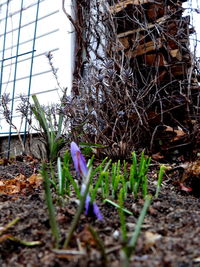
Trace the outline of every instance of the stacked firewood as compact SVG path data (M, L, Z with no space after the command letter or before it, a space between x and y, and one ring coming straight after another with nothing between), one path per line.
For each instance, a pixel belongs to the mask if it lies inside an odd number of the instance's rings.
M124 1L117 1L114 5L110 6L110 11L114 16L117 26L117 31L118 37L124 51L128 58L133 59L137 58L139 62L143 64L147 67L154 67L159 75L156 77L158 81L167 81L171 79L182 79L187 78L188 70L191 66L191 53L189 49L189 34L193 33L193 28L189 28L190 20L190 16L182 17L183 9L181 4L187 0L172 0L126 0Z
M171 127L172 131L182 130L181 139L185 136L190 136L195 119L196 121L194 106L198 106L197 99L199 92L197 77L194 70L193 59L189 46L189 35L195 32L190 23L190 17L183 15L184 9L182 5L186 0L116 0L109 0L109 11L116 26L117 36L119 43L117 49L119 54L124 55L126 64L132 69L136 85L140 94L143 95L143 103L139 105L144 107L152 136L152 142L156 144L156 135L158 142L163 144L162 137L162 133L166 134L166 127ZM168 144L174 146L174 142L167 140ZM137 99L132 100L137 102Z

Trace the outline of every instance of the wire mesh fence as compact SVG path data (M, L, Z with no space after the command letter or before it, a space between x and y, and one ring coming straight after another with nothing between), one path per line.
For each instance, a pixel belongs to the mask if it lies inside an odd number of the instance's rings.
M9 9L11 1L4 2L1 6L2 13L3 17L1 20L1 27L3 30L1 34L2 43L2 47L0 52L1 56L0 88L0 94L5 93L9 93L11 98L10 109L10 124L7 132L1 132L1 134L8 134L8 152L10 149L11 135L13 134L12 130L12 126L14 113L14 108L15 100L17 93L17 83L18 81L26 79L28 85L25 93L29 99L30 96L33 68L34 57L37 28L38 16L39 12L40 0L30 5L25 8L24 5L25 0L21 0L21 4L19 1L19 6L15 12L11 14L9 13ZM22 31L30 24L33 24L32 31L33 32L29 33L32 39L28 40L29 44L29 49L22 51L21 47L23 35ZM19 70L21 66L21 60L25 59L26 56L28 56L29 65L28 69L28 75L24 77L19 77ZM25 24L24 16L26 15L25 10L30 8L34 9L33 16L34 19L30 22ZM26 133L27 129L27 122L25 122L22 131L25 140ZM9 21L9 16L12 20L11 25L14 28L10 28ZM11 65L12 68L8 74L7 70ZM15 25L12 25L13 21L15 22Z
M59 100L59 87L68 85L66 81L71 79L69 75L63 75L63 73L72 73L67 67L71 68L71 59L67 64L63 61L64 57L69 58L68 54L70 49L70 35L67 33L70 29L66 21L63 20L61 12L61 2L52 0L9 0L0 2L0 101L4 96L10 98L8 112L10 117L8 121L2 111L0 117L0 137L7 137L7 146L6 150L10 153L12 137L20 133L25 144L26 135L29 131L28 125L26 119L22 118L21 114L17 112L17 108L21 100L21 96L27 97L28 101L32 94L37 94L41 103L46 105ZM55 70L61 78L61 85L56 81L52 71L48 56L50 53L55 65ZM67 25L67 28L62 27Z

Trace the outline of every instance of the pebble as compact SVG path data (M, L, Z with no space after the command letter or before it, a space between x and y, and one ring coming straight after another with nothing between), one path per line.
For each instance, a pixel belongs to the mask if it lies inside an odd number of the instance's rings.
M120 235L120 232L117 230L115 230L113 234L113 238L116 240L118 240Z

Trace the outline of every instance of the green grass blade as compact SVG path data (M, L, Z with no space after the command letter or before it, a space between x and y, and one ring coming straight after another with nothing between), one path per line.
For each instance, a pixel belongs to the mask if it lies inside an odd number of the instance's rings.
M65 240L63 248L66 249L68 247L69 243L70 242L74 232L79 222L80 218L81 215L84 209L86 198L89 190L90 182L91 169L90 168L87 176L86 179L86 187L84 193L80 198L80 203L77 211L73 220L70 228Z
M91 155L93 156L88 160L87 167L90 168L91 168L94 160L95 155Z
M109 194L109 172L107 171L102 173L104 174L104 180L102 181L103 185L103 196L104 198L108 198Z
M134 151L132 154L132 163L130 169L130 177L129 175L130 189L132 193L134 193L135 183L137 182L138 178L137 163L137 159L136 154Z
M56 220L55 211L52 198L50 187L50 184L48 176L47 167L46 163L43 162L42 165L41 174L43 178L45 194L45 197L47 205L49 215L49 219L51 228L52 234L55 240L55 244L56 248L58 247L60 239L60 234L58 226Z
M0 227L0 236L10 228L14 226L14 225L20 221L20 218L18 217L14 219L10 222L5 225L6 226Z
M102 257L104 265L105 266L107 266L107 258L104 244L102 240L101 239L98 234L90 224L88 227L88 229L92 235L95 241L101 252Z
M160 190L163 177L163 176L165 172L166 167L163 165L161 165L159 172L157 186L155 196L155 198L159 198L158 197Z
M64 115L60 110L59 114L58 127L57 135L56 138L59 138L62 132L62 128L63 124ZM67 93L67 89L64 89L63 94L61 100L61 104L62 108L64 106L63 101L65 98Z
M111 158L107 163L103 170L103 172L106 172L108 169L112 161ZM106 157L106 159L107 159L107 158Z
M118 196L118 200L120 208L118 210L119 214L120 222L122 237L123 241L125 242L127 239L127 231L126 226L125 215L123 210L124 204L124 192L123 188L121 188Z
M120 167L121 169L121 164L120 160L118 160L117 165L116 176L119 176L121 174Z
M142 151L140 159L139 168L138 175L138 179L141 180L141 178L142 178L144 174L145 166L146 161L144 155L144 151Z
M81 197L81 196L79 188L73 177L71 176L68 166L64 166L64 168L66 172L66 177L69 181L73 187L77 197L79 200Z
M101 185L103 180L104 174L105 173L101 172L95 184L95 186L93 190L92 189L91 198L91 203L93 203L96 197L97 192Z
M129 183L131 192L134 193L134 186L136 181L135 176L136 178L136 172L135 171L136 169L134 165L132 164L130 168L130 172Z
M127 251L128 257L129 259L131 255L134 250L140 233L142 225L148 209L151 203L152 197L151 195L147 195L145 202L139 217L137 221L136 227L134 232L128 244Z
M120 206L119 205L112 201L108 199L106 199L102 202L107 203L109 203L110 204L118 209L122 208ZM123 212L129 215L133 215L133 213L128 210L124 208L122 209L123 211Z
M127 163L124 159L123 164L123 175L125 179L126 181L128 176L127 171Z
M100 163L102 164L97 165L99 166L94 169L93 170L91 174L91 180L97 172L99 172L102 167L105 163L107 161L108 157L107 157Z
M112 187L114 187L115 180L117 171L117 164L116 163L112 163L111 178Z
M49 165L49 166L51 177L52 180L49 179L51 184L52 184L55 189L56 189L56 183L55 174L52 162L50 160Z
M138 175L137 166L137 157L135 151L132 153L132 164L135 168L135 173L134 171L136 177Z
M121 181L124 194L124 199L128 198L127 197L127 186L124 175L121 175Z
M148 182L147 175L144 175L142 181L142 193L144 199L148 193Z
M62 169L60 157L59 156L57 160L58 176L58 191L59 195L63 196L64 195L65 185L66 184L65 181L65 176L63 175L63 171Z
M114 182L113 189L112 187L112 192L113 198L116 198L119 185L119 184L121 180L121 176L119 175L120 176L116 176Z
M34 106L32 110L44 132L46 133L49 140L50 142L50 137L49 128L47 120L45 116L45 114L40 104L36 95L32 95L32 98L35 106Z

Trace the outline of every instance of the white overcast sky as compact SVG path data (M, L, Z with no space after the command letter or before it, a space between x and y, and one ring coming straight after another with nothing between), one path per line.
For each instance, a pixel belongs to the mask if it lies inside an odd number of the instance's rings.
M196 34L192 36L191 37L191 49L193 52L194 46L196 46L197 44L196 51L196 56L200 57L200 0L190 0L182 5L186 8L187 8L185 12L186 16L188 13L191 17L191 24L194 25L196 32ZM196 39L198 40L195 40Z

